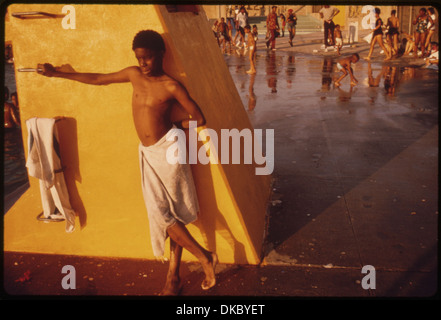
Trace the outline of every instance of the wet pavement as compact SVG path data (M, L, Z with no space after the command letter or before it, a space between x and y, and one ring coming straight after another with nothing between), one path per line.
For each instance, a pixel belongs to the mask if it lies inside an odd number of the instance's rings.
M377 47L371 64L362 59L354 67L354 73L360 83L352 88L347 77L339 88L332 85L337 73L335 66L337 56L333 49L323 53L317 34L291 48L285 38L278 39L277 51L266 51L263 39L259 40L257 56L257 75L246 75L250 63L247 56L225 55L225 59L254 128L275 129L275 152L274 191L270 213L264 260L260 266L218 265L216 286L207 292L201 290L202 270L196 263L182 263L183 296L262 297L432 297L438 290L438 81L438 71L420 68L421 59L403 58L384 63ZM128 259L111 259L30 254L5 252L4 257L4 289L10 295L89 296L154 296L162 289L168 265L160 262ZM64 276L60 271L65 264L76 267L76 290L66 290L60 285ZM367 56L368 45L363 42L342 50L343 55L358 51L361 57ZM366 275L374 276L375 287L363 288ZM369 265L376 270L372 273L362 273L362 267Z

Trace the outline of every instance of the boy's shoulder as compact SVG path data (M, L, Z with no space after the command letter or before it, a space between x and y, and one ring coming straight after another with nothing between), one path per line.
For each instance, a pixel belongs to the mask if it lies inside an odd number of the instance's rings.
M160 77L157 80L163 82L164 86L168 88L168 89L172 91L174 90L182 87L182 85L180 82L169 75L165 73Z

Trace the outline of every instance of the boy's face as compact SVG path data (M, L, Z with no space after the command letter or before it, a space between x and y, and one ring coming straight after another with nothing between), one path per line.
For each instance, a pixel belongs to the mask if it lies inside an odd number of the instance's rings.
M355 56L352 56L352 59L351 59L353 63L355 63L359 61L359 58Z
M161 55L154 51L148 49L142 48L136 48L134 51L136 59L137 59L142 73L147 76L149 76L153 74L158 70L161 65Z

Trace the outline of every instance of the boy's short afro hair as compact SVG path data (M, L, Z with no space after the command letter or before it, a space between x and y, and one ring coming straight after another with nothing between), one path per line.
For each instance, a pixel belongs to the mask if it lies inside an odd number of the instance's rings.
M165 52L165 44L163 39L161 35L157 32L153 30L144 30L137 33L133 40L132 46L132 50L139 48L147 49L151 50L155 52Z

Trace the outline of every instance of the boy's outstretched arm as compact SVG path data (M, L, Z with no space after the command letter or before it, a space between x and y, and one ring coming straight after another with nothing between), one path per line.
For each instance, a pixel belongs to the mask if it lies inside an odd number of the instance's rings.
M197 126L203 126L206 122L203 114L198 105L192 100L187 91L180 83L174 81L169 85L169 89L173 96L190 115L192 119L187 119L183 120L181 124L183 128L189 128L189 121L197 121Z
M46 63L44 64L39 64L37 68L39 69L38 73L48 77L55 77L67 79L81 82L86 84L97 85L105 85L113 83L121 83L130 81L130 71L133 67L126 68L120 71L113 73L103 74L105 73L87 73L67 72L63 72L58 70L50 64Z

